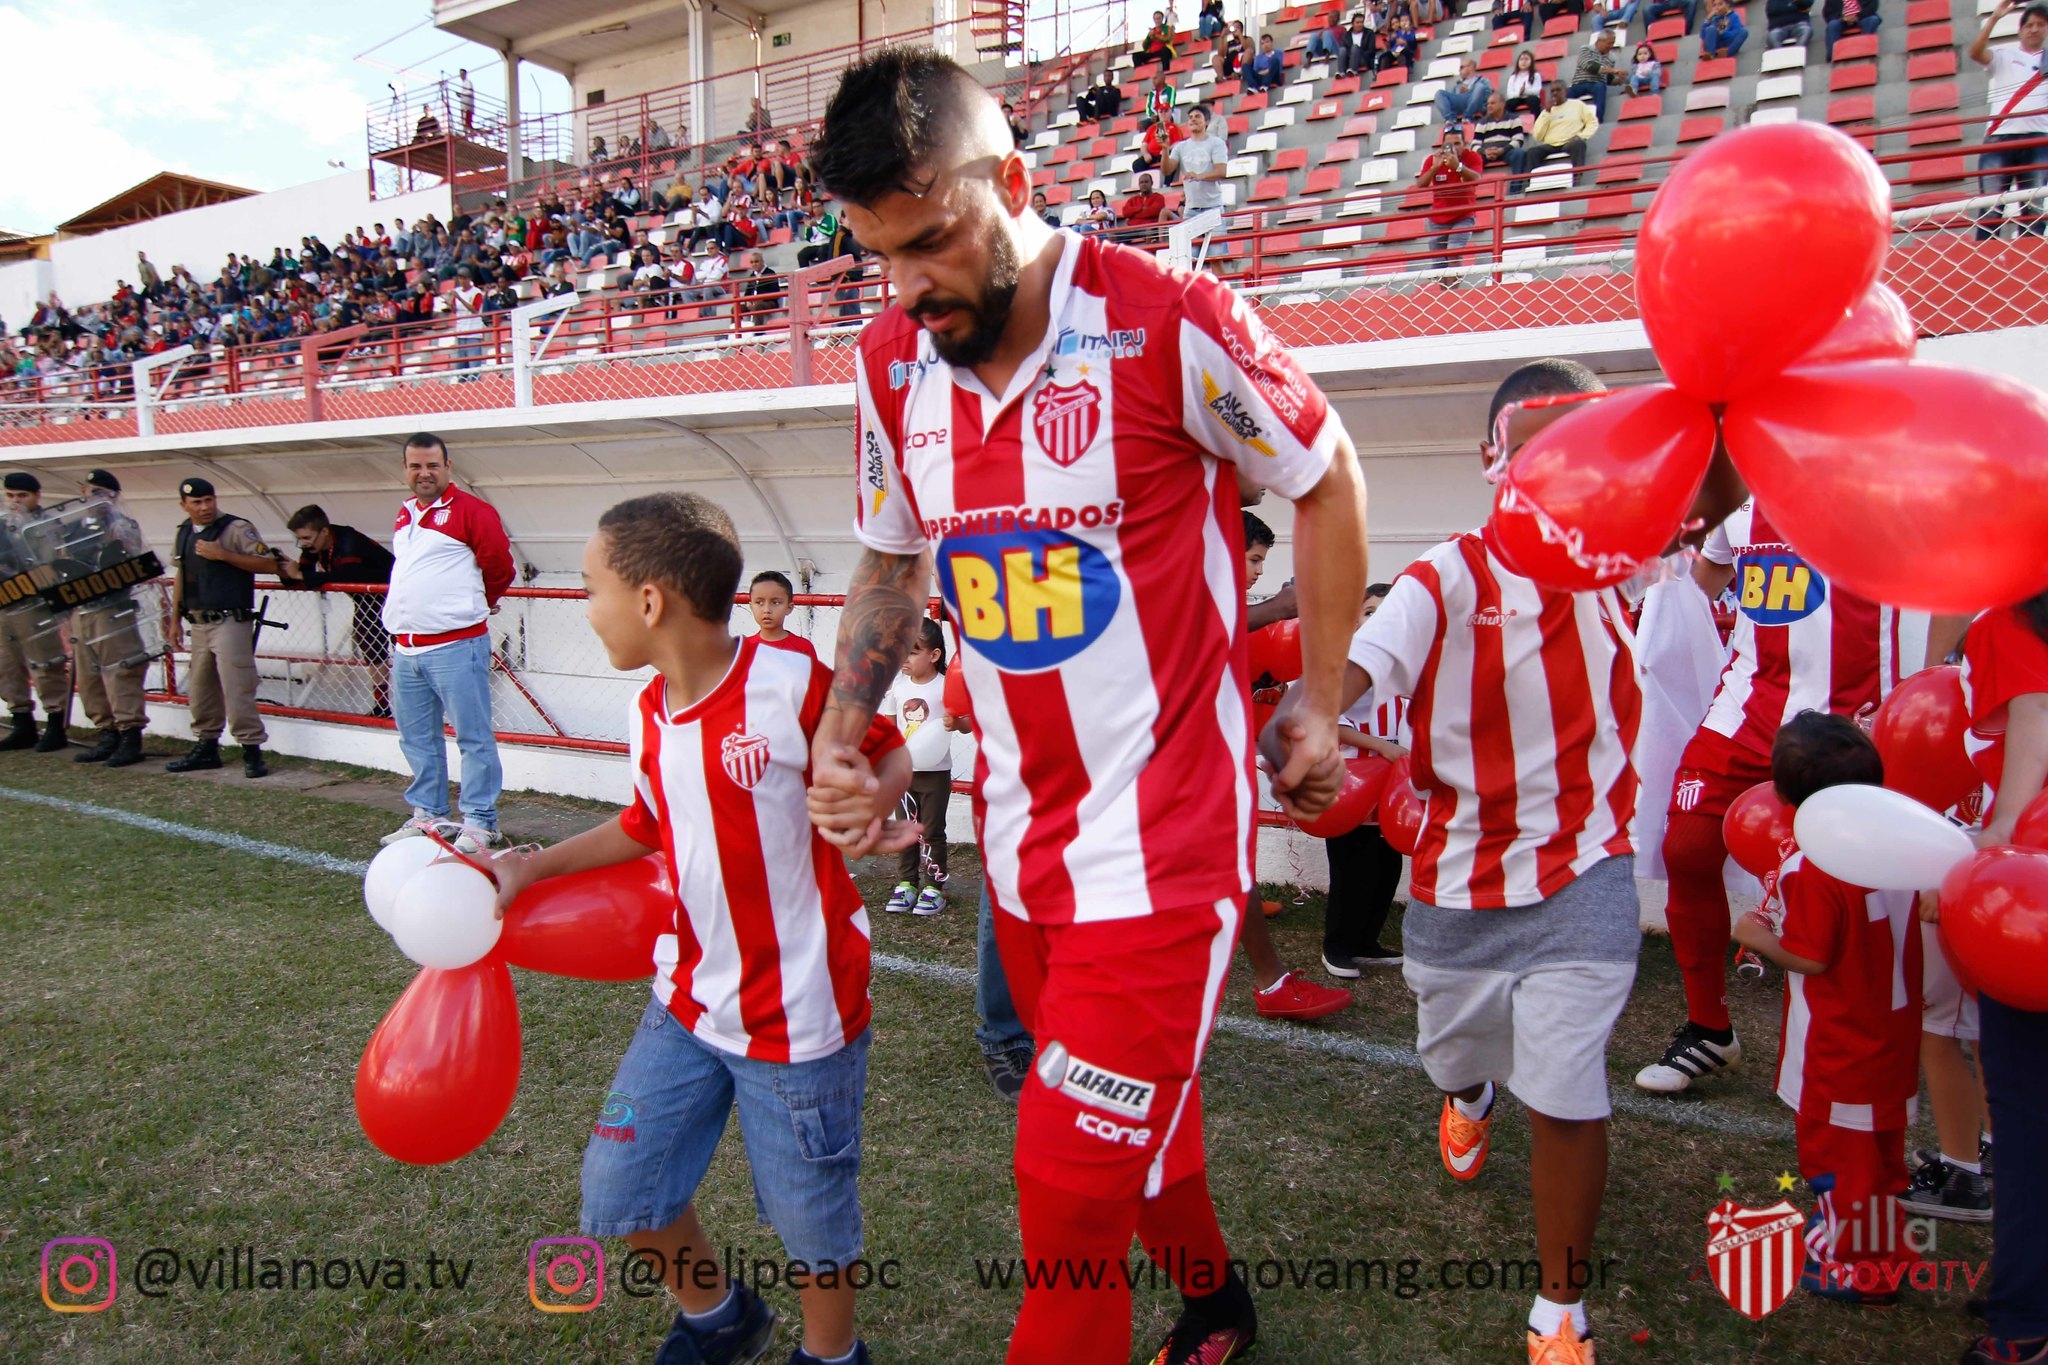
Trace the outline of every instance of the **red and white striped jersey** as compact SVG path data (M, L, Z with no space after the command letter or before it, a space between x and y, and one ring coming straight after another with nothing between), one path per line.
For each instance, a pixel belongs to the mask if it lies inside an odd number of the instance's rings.
M1833 586L1786 543L1752 500L1710 533L1701 554L1712 563L1736 568L1737 622L1730 642L1732 655L1702 726L1768 756L1781 723L1808 709L1852 716L1870 712L1898 680L1898 613Z
M627 834L664 855L679 899L673 933L660 936L654 953L654 992L675 1018L707 1045L771 1062L800 1062L830 1055L860 1035L869 1021L870 942L867 913L840 853L813 828L806 807L811 741L829 693L832 671L803 653L761 647L757 637L745 637L725 678L705 698L677 712L667 710L665 679L658 672L638 697L630 747L636 797L621 819ZM879 717L861 747L873 757L901 744L888 720Z
M1411 736L1409 722L1410 699L1404 696L1393 696L1385 702L1377 701L1377 692L1369 691L1342 716L1342 722L1371 737L1388 740L1405 747L1411 747Z
M1246 892L1252 799L1241 502L1229 464L1291 499L1320 480L1343 434L1323 396L1241 302L1213 277L1173 270L1140 252L1063 232L1046 336L1001 396L936 357L925 329L895 307L863 331L856 374L859 454L857 536L874 551L908 556L934 546L938 583L956 628L980 741L976 774L978 835L996 905L1041 924L1130 918Z
M1919 1045L1922 1017L1922 944L1911 892L1870 890L1839 881L1794 852L1779 872L1779 890L1785 906L1781 941L1788 952L1825 965L1826 971L1810 975L1788 971L1777 1086L1778 1096L1803 1116L1853 1130L1882 1131L1904 1128L1913 1117L1919 1077Z
M1414 896L1442 908L1483 909L1526 906L1548 898L1605 857L1629 853L1638 782L1631 761L1641 707L1632 647L1615 595L1554 592L1511 572L1476 531L1435 546L1401 572L1384 602L1353 637L1349 658L1369 675L1374 690L1408 695L1412 778L1428 812L1411 873Z
M1983 613L1970 625L1964 641L1961 683L1972 726L1964 741L1979 772L1984 776L1994 798L2002 781L2008 706L2015 697L2048 691L2048 643L2033 629L2019 606L2008 606ZM1996 813L1995 803L1987 803L1986 817Z

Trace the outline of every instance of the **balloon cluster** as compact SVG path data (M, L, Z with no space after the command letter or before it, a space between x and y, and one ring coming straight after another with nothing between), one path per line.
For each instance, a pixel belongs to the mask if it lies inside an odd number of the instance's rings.
M1665 552L1682 529L1715 460L1730 459L1777 529L1831 580L1870 599L1929 611L1965 613L2024 599L2048 584L2048 400L2010 379L1914 362L1915 327L1902 301L1877 279L1890 243L1889 188L1872 159L1848 136L1804 122L1748 127L1717 138L1677 165L1648 208L1639 233L1635 284L1641 318L1668 381L1583 405L1530 438L1503 471L1490 524L1495 551L1512 569L1548 587L1577 592L1620 583Z
M381 1151L398 1160L425 1166L453 1161L484 1143L508 1114L518 1087L522 1032L509 967L596 981L645 980L651 973L655 939L672 930L675 898L664 864L653 855L587 873L536 881L508 907L501 922L495 914L496 889L489 877L432 838L418 837L384 848L371 863L364 884L365 904L402 950L423 968L373 1032L357 1069L354 1104L364 1133Z
M1967 749L1968 714L1958 668L1940 665L1915 674L1893 689L1872 718L1872 736L1885 766L1885 788L1846 784L1816 792L1795 811L1764 781L1736 798L1723 819L1728 854L1745 870L1773 885L1783 862L1795 852L1840 881L1875 889L1938 891L1941 946L1961 982L2016 1007L2048 1011L2048 792L2036 797L2017 820L2012 844L1978 850L1968 835L1940 811L1970 810L1986 781L1996 784L1998 745L1973 757Z

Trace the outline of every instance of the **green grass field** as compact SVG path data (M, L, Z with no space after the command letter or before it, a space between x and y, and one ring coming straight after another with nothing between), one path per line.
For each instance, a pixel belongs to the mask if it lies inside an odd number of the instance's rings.
M34 753L0 753L0 1073L7 1180L0 1215L0 1361L618 1362L651 1359L669 1310L611 1289L594 1312L540 1313L527 1298L528 1243L576 1231L580 1152L647 990L518 973L525 1070L512 1114L482 1150L444 1169L400 1167L367 1144L352 1113L352 1074L368 1034L414 972L363 910L356 878L11 798L34 792L360 861L393 820L384 808L291 788L326 783L392 796L396 782L280 758L272 784L171 777L156 763L113 773ZM1441 1261L1520 1262L1531 1255L1526 1124L1510 1101L1485 1176L1456 1188L1434 1153L1437 1097L1421 1073L1398 1063L1414 1041L1412 1004L1396 972L1361 982L1359 1008L1324 1026L1259 1027L1240 965L1205 1073L1211 1182L1236 1255L1257 1258L1417 1260L1419 1293L1286 1287L1262 1290L1259 1361L1517 1362L1528 1291L1429 1289ZM1683 1013L1668 948L1651 940L1610 1063L1618 1101L1601 1252L1614 1263L1590 1301L1603 1362L1906 1362L1950 1359L1970 1333L1962 1287L1911 1295L1890 1313L1795 1300L1760 1324L1735 1314L1704 1277L1705 1217L1726 1172L1744 1203L1773 1203L1778 1173L1795 1167L1788 1114L1769 1092L1781 982L1731 988L1752 1061L1697 1102L1639 1100L1628 1081ZM1017 1255L1008 1155L1012 1112L981 1079L970 990L956 972L917 973L878 969L862 1182L869 1257L900 1262L903 1284L862 1301L862 1331L879 1362L999 1362L1019 1292L981 1288L976 1260ZM134 1267L155 1247L199 1262L228 1247L257 1257L406 1261L422 1277L430 1254L465 1269L461 1287L389 1289L241 1290L175 1284L156 1298L139 1292ZM53 1313L38 1290L42 1246L56 1237L104 1237L118 1250L121 1282L108 1312ZM915 963L972 966L976 881L956 853L953 908L935 919L875 915L876 950ZM771 1231L756 1226L743 1153L731 1132L698 1201L711 1233L744 1253L779 1256ZM1284 956L1298 965L1316 961L1321 905L1314 898L1274 922ZM1139 1288L1136 1349L1147 1358L1178 1306L1170 1290ZM1988 1233L1943 1223L1936 1257L1975 1263L1989 1255ZM880 866L858 869L872 905L884 890ZM601 809L550 801L557 824ZM776 1290L770 1299L793 1318L795 1296Z

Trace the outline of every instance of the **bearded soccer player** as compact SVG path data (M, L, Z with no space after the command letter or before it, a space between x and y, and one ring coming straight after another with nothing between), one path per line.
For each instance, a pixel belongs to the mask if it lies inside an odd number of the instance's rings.
M1737 1064L1742 1053L1726 1006L1725 961L1732 924L1723 875L1726 852L1722 826L1729 804L1751 786L1770 779L1772 747L1781 724L1807 709L1856 717L1872 711L1897 678L1897 613L1835 587L1797 553L1752 500L1738 508L1706 540L1692 575L1711 600L1732 585L1737 595L1737 621L1731 641L1732 655L1704 720L1681 757L1670 798L1663 852L1669 883L1667 917L1687 1003L1687 1017L1659 1059L1636 1074L1636 1085L1669 1094Z
M1222 1365L1252 1347L1257 1321L1244 1283L1232 1272L1204 1176L1199 1070L1247 899L1253 815L1242 534L1234 466L1295 503L1304 662L1302 710L1277 734L1274 794L1303 816L1326 808L1342 779L1335 733L1345 648L1366 580L1364 494L1354 449L1323 396L1221 283L1119 246L1048 228L1030 211L1030 178L995 101L953 62L927 50L891 49L849 69L826 113L812 166L892 280L896 304L862 333L856 369L860 559L842 616L833 698L814 742L813 819L854 856L876 832L859 805L872 780L855 746L914 638L933 567L963 645L962 664L980 734L976 813L1002 962L1039 1059L1020 1099L1015 1164L1024 1255L1038 1263L1008 1349L1010 1362L1127 1362L1130 1290L1122 1269L1133 1234L1184 1295L1184 1310L1154 1361Z

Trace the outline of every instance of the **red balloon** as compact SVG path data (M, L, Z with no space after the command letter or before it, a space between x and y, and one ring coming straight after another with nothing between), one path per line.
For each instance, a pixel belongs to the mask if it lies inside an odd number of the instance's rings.
M1330 807L1320 815L1299 825L1300 830L1312 837L1326 839L1348 833L1370 820L1377 808L1393 765L1380 754L1360 753L1346 760L1346 771L1340 792Z
M1276 682L1287 683L1300 679L1303 671L1299 619L1291 619L1271 624L1250 634L1250 677L1255 683L1261 676L1270 675Z
M1775 872L1797 847L1793 832L1794 808L1778 796L1773 783L1767 780L1754 785L1731 802L1724 816L1724 842L1730 856L1746 871L1760 879Z
M1970 724L1958 666L1944 665L1926 669L1903 680L1884 700L1873 717L1872 736L1885 765L1885 785L1941 812L1954 806L1983 784L1964 743Z
M1254 744L1263 733L1278 709L1277 703L1269 704L1254 700L1251 705Z
M1383 835L1389 845L1406 856L1414 856L1419 846L1426 818L1426 807L1413 785L1409 758L1405 757L1392 764L1379 802L1378 821Z
M1902 299L1883 282L1874 283L1848 313L1814 348L1795 362L1800 368L1868 360L1906 360L1914 356L1918 331Z
M501 1124L516 1095L520 1066L520 1024L509 968L494 956L469 967L451 970L422 969L374 1031L357 1068L355 1106L364 1135L385 1154L410 1164L433 1165L454 1161L481 1146Z
M2007 1005L2030 1011L2048 1011L2048 850L2003 846L1980 851L1948 874L1940 891L1940 936L1946 952L1976 989Z
M2012 839L2014 845L2044 850L2048 850L2048 790L2044 790L2023 810L2016 823Z
M2048 398L2027 386L2001 377L1917 363L1870 362L1789 372L1768 388L1729 405L1722 421L1726 444L1774 526L1835 585L1890 605L1963 615L2027 598L2048 584L2048 479L2041 476L2041 452L2048 447Z
M676 898L662 858L652 855L579 874L545 879L526 888L507 910L497 953L510 965L577 979L608 981L642 980L653 976L653 947L659 935L674 931Z
M1702 401L1725 402L1766 383L1827 336L1876 279L1890 241L1890 189L1871 157L1849 137L1815 122L1747 126L1715 138L1679 162L1660 188L1641 222L1635 266L1638 307L1656 355L1671 383Z
M1583 592L1627 580L1669 544L1702 485L1715 445L1715 419L1707 405L1662 384L1622 390L1612 397L1580 405L1536 434L1514 455L1499 484L1488 531L1493 548L1512 569L1548 588Z

